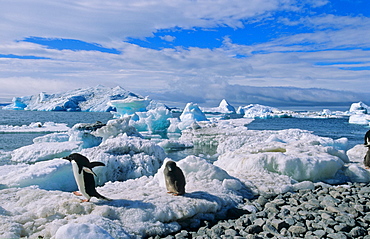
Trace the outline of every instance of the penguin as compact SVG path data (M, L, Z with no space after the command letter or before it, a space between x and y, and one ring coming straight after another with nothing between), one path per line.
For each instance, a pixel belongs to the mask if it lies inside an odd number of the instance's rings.
M364 145L370 145L370 130L368 130L365 135L364 140Z
M364 158L364 164L365 168L369 169L370 167L370 145L366 145L367 148L368 146L368 150Z
M89 202L90 198L93 197L106 200L111 200L101 195L96 191L95 184L94 175L97 176L91 169L97 166L105 166L105 164L101 162L89 162L88 158L82 155L77 153L73 153L63 159L69 160L72 164L73 173L79 190L82 193L76 192L72 192L77 196L83 196L87 199L82 200L82 202Z
M176 164L174 161L168 161L165 166L164 173L165 180L167 191L175 196L181 195L185 194L185 185L186 183L184 175L182 171Z

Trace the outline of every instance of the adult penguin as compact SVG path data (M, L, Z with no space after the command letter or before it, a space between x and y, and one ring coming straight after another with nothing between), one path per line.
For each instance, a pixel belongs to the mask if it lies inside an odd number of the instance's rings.
M80 192L72 192L78 196L83 196L87 199L82 200L82 202L88 202L92 196L100 199L111 200L101 195L96 191L95 184L94 175L97 176L91 169L97 166L105 166L105 164L101 162L90 162L86 157L82 155L77 153L73 153L68 156L63 158L69 160L72 164L73 173Z
M165 180L166 186L168 193L172 193L175 196L181 195L185 194L185 185L186 183L184 175L182 171L176 164L174 161L168 161L165 166L164 173Z
M364 163L363 161L365 168L369 169L370 167L370 145L366 145L367 148L368 146L368 150L364 158Z
M364 140L364 145L370 145L370 130L368 130L365 135Z

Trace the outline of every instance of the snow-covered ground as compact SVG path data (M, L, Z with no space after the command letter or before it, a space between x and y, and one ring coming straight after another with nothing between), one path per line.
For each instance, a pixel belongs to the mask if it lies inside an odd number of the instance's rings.
M249 199L261 194L279 193L313 187L313 182L339 183L348 181L357 182L370 182L370 172L363 167L362 161L367 148L360 144L349 150L346 137L335 140L315 135L306 130L290 129L277 131L265 130L248 130L248 125L254 118L285 117L299 117L293 112L285 112L267 106L251 105L236 110L223 100L219 107L220 117L215 117L217 110L207 109L213 116L209 118L197 104L188 103L180 117L174 118L170 110L160 105L142 109L143 104L149 106L145 100L131 98L127 100L114 100L111 105L117 106L119 117L96 127L87 127L79 123L71 128L50 123L42 125L37 123L19 128L27 132L45 127L45 131L53 133L34 139L34 143L0 156L0 160L8 163L0 166L0 238L38 237L51 238L140 238L153 235L165 235L179 230L183 227L198 227L201 221L222 218L229 209L243 208L245 198ZM179 160L176 164L183 170L186 180L186 193L183 197L167 194L164 181L163 167L169 159L164 150L181 150L189 147L210 145L217 148L218 159L213 163L201 157L190 155ZM95 168L97 191L113 201L105 201L94 198L89 202L81 203L80 198L71 192L78 189L73 176L71 163L62 157L77 152L94 161L101 161L107 166ZM341 113L326 111L310 113L309 117L339 117L345 115L368 115L364 104L354 103L350 111ZM166 132L178 136L170 139L157 138L150 140L143 136L159 132ZM16 130L17 127L3 126L2 130ZM231 118L231 114L241 116Z

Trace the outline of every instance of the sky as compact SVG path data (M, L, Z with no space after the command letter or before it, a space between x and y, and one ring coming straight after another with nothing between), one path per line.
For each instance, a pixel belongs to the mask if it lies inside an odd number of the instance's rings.
M204 106L216 106L223 98L236 105L256 103L278 106L299 105L304 106L317 105L341 105L361 101L370 104L370 1L366 0L124 0L60 0L56 1L42 0L2 0L0 14L0 102L10 102L13 97L33 95L41 92L56 93L79 88L93 87L99 84L111 87L118 86L158 101L176 105L191 102Z

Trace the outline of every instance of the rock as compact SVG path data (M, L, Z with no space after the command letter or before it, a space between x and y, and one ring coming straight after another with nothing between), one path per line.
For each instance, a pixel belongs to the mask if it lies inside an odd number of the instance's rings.
M261 226L259 225L251 225L247 227L245 231L250 234L257 234L263 231Z
M367 230L361 227L356 227L354 228L350 231L350 235L353 237L358 238L356 237L364 236L368 234Z
M259 196L257 200L257 203L263 207L264 205L265 207L265 204L269 201L263 196Z
M326 232L323 230L316 230L312 233L315 235L319 237L319 238L323 238L325 236Z
M347 236L343 233L331 233L327 235L327 238L338 239L347 239Z
M298 235L306 233L307 229L305 227L301 226L290 226L288 230L290 230L288 231L295 235Z

